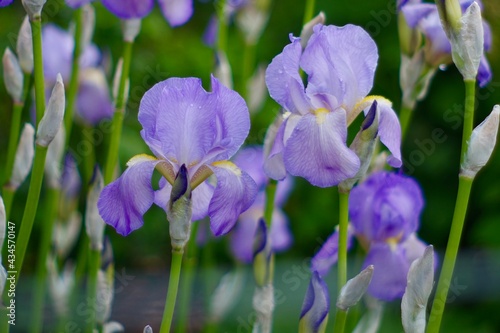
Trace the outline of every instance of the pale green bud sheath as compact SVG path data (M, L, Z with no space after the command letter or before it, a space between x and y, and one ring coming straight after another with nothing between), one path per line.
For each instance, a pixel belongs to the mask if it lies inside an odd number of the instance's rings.
M43 7L46 2L46 0L22 0L22 4L31 20L33 20L33 18L37 18L41 16L41 14Z
M64 86L61 75L58 74L56 83L52 91L52 94L49 100L46 113L40 122L37 129L36 144L47 148L57 134L61 126L64 115L65 105L65 97Z
M4 81L6 89L9 94L12 98L15 103L22 103L23 83L23 73L16 57L9 48L6 48L2 60L4 75Z

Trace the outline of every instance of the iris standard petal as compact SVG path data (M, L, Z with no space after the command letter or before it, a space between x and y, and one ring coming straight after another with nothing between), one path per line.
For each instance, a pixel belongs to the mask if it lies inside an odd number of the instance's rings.
M77 97L77 114L86 122L93 125L97 124L102 120L111 118L113 115L113 105L110 98L107 86L102 86L97 84L91 80L81 80Z
M172 27L179 26L185 24L189 20L193 13L193 0L158 0L159 5L162 12L164 16Z
M128 167L122 175L116 180L105 187L101 193L98 203L99 212L104 221L115 228L118 233L124 236L139 228L143 225L143 216L153 203L154 199L154 192L151 183L151 179L155 166L159 161L153 157L145 155L137 155L127 163Z
M154 0L102 0L102 4L111 12L118 17L124 19L141 18L149 14L153 8L154 4Z
M385 243L372 243L362 268L365 268L372 264L375 268L371 282L368 288L368 292L374 297L386 301L391 301L401 297L404 293L407 281L407 275L409 268L409 264L400 245L391 246Z
M306 95L304 85L299 73L299 63L302 52L302 48L299 39L295 37L289 45L285 46L282 53L276 56L266 70L266 83L271 97L288 111L298 114L305 114L312 109L309 99Z
M227 161L220 161L212 164L211 168L217 178L217 182L212 199L209 205L208 213L210 217L211 229L215 236L219 236L225 234L231 230L235 224L240 214L249 208L254 201L257 194L257 188L253 179L245 172L232 163Z
M375 71L378 59L378 50L375 43L368 33L359 26L347 25L342 27L317 25L301 59L301 66L309 76L308 80L307 95L325 93L335 96L340 104L350 110L358 101L366 96L372 88Z
M339 235L338 230L335 230L333 234L329 236L316 255L312 258L311 263L311 271L317 271L321 276L325 276L333 265L337 263L338 259L338 249ZM349 225L348 229L347 244L347 251L352 247L353 231Z
M380 113L379 130L380 140L389 150L392 154L387 158L387 162L390 166L398 168L402 166L401 149L401 126L399 122L399 119L392 107L391 103L384 99L377 99L378 105L377 103ZM367 114L369 109L365 110Z
M213 186L207 183L208 182L203 182L192 191L192 220L195 221L202 219L208 215L208 207L211 199L213 195L214 190ZM171 191L172 187L165 179L166 178L161 178L159 184L159 190L155 191L154 196L154 203L158 206L166 211L168 210Z
M288 172L293 175L302 177L306 179L313 185L321 187L328 187L336 185L342 181L355 175L359 168L360 164L359 159L356 154L346 146L347 129L346 122L346 116L344 110L339 110L335 112L320 111L316 115L310 114L303 116L295 128L292 134L285 145L283 156L285 165Z

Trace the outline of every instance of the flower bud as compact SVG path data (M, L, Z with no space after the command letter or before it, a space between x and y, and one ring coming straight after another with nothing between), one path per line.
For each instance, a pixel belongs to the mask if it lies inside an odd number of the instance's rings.
M326 285L317 272L313 272L302 307L299 324L299 333L323 333L325 332L328 320L328 314L330 306L330 303L327 285Z
M257 314L257 318L255 322L253 332L271 332L272 320L272 314L274 310L275 305L274 300L274 289L273 284L268 284L261 287L256 287L253 298L253 308Z
M153 333L153 330L150 325L146 325L144 328L143 333Z
M450 35L452 31L456 31L460 30L461 21L460 21L462 14L461 8L458 0L437 0L436 4L438 8L440 17L445 31L448 36Z
M227 58L226 54L223 52L217 52L216 55L216 66L215 70L214 75L222 84L229 88L232 88L233 86L232 74L231 67Z
M261 109L265 100L267 97L267 89L265 81L265 75L266 69L264 65L259 65L255 71L252 77L248 80L247 84L248 100L248 107L251 114L255 113Z
M46 161L45 166L45 172L47 183L50 188L57 189L61 187L61 173L62 157L64 152L65 146L65 131L63 126L57 133L54 139L50 144L48 148Z
M25 74L31 74L33 70L34 64L33 55L32 34L31 27L29 21L28 16L26 16L21 26L17 40L16 47L17 54L19 59L19 63L21 68Z
M375 151L378 134L380 112L377 111L377 102L375 99L364 121L363 122L360 130L351 144L350 149L356 153L360 160L360 168L355 176L340 183L339 186L339 190L345 193L351 190L355 183L365 176L373 156L374 151Z
M425 56L425 52L422 48L410 57L404 54L401 55L400 76L400 86L403 93L402 100L403 107L413 110L415 107L416 102L422 100L427 94L430 82L436 72L436 67L429 67L426 63Z
M102 219L98 211L97 202L104 186L104 181L100 171L96 167L94 178L93 184L92 184L87 197L87 201L85 219L85 225L87 234L90 240L90 249L97 251L101 251L103 248L103 240L105 225L105 223Z
M272 261L274 258L272 255L268 237L269 237L266 223L265 223L264 219L260 219L258 225L255 235L254 242L254 262L253 266L254 272L254 276L257 286L263 286L267 285L271 283L273 279L273 268Z
M464 80L475 80L478 72L479 66L484 50L483 46L484 40L483 25L481 15L481 10L477 2L474 2L466 11L460 21L461 25L458 31L453 30L453 31L450 35L450 40L452 47L452 55L453 61L463 76Z
M96 304L95 302L96 310L96 322L101 325L105 323L109 320L111 312L111 306L113 301L114 295L114 265L110 265L104 270L99 269L97 277L97 285Z
M209 317L212 322L220 322L233 307L240 296L243 289L244 275L240 269L226 274L222 277L210 300L210 308L209 306L210 313Z
M26 123L22 131L15 157L13 170L11 178L9 182L9 186L15 190L22 184L28 175L31 169L33 161L34 151L34 141L35 131L32 125L28 123Z
M342 288L338 297L336 305L340 310L346 311L350 308L356 305L365 293L371 281L373 275L374 267L373 265L370 265L361 272L356 276L348 281Z
M103 326L103 333L114 333L125 332L125 328L124 327L121 323L114 321L109 321L111 322L106 322ZM94 333L98 333L99 332L95 329L94 328Z
M7 91L14 101L14 103L22 103L23 81L24 77L18 61L16 57L9 48L6 48L2 60L3 64L4 76L4 81Z
M55 137L60 128L64 116L65 104L65 97L64 86L61 75L58 74L56 83L54 87L45 113L38 126L36 140L36 144L47 148Z
M405 292L402 298L401 308L402 322L405 332L424 333L426 324L426 309L428 300L431 293L434 281L434 253L432 245L426 248L423 256L413 262L410 267L407 278L407 284Z
M54 225L52 239L53 247L59 259L66 259L75 244L76 244L80 232L82 221L81 214L77 211L73 211L66 221L57 221Z
M249 4L240 10L237 16L236 21L237 25L243 33L245 37L246 43L251 45L255 44L259 40L266 25L269 17L269 11L265 8L253 4Z
M191 188L186 166L183 163L173 183L169 204L169 208L167 212L167 218L169 222L169 227L172 246L173 250L182 252L189 239L190 235L192 211L191 192Z
M46 1L47 0L22 0L22 4L24 7L30 19L41 16L42 9Z
M135 19L130 19L122 20L122 30L124 41L132 43L138 35L140 31L141 27L141 18L133 18Z
M70 264L66 264L61 274L58 271L55 258L47 258L47 267L49 287L49 293L53 301L55 313L60 317L63 317L69 314L71 307L69 306L71 293L73 291L75 282L75 271L74 266Z
M402 55L406 56L411 57L421 48L422 42L422 34L416 29L412 29L408 24L405 17L402 13L398 13L398 28L400 47Z
M94 33L95 25L95 10L93 6L89 4L85 4L82 8L83 13L83 22L82 27L83 25L82 40L82 50L85 50L90 44Z
M309 40L313 33L313 28L318 24L324 24L326 20L326 15L322 12L319 13L319 14L310 21L303 26L300 37L300 42L303 49L305 48Z
M496 143L499 124L500 110L500 105L495 105L490 115L479 125L474 129L470 137L467 151L461 170L461 175L470 178L474 178L478 171L487 163L490 158Z

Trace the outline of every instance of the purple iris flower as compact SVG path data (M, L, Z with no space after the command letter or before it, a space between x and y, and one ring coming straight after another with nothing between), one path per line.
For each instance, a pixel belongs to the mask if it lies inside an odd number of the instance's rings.
M349 213L351 222L348 247L352 246L351 239L354 234L362 246L369 249L362 268L372 265L376 267L368 290L371 295L379 299L388 301L401 297L404 293L407 280L407 273L412 262L423 254L426 244L417 238L416 233L419 226L419 218L424 204L421 189L415 180L399 174L381 171L373 174L365 181L351 191L349 206ZM312 269L317 271L324 276L337 260L338 235L336 231L326 242L312 260Z
M78 8L86 4L95 1L93 0L66 0L66 4L70 7L74 9Z
M375 70L378 59L378 52L375 42L362 28L352 25L342 27L318 25L314 26L314 31L303 51L299 38L291 37L291 43L285 47L282 53L275 57L266 72L266 81L271 97L275 100L286 110L285 119L277 132L268 158L265 163L265 170L269 177L280 180L285 178L286 172L306 179L315 186L324 187L334 186L356 174L360 166L359 158L346 145L347 127L363 110L367 113L373 101L377 100L380 113L380 139L392 154L387 160L391 166L400 167L402 163L400 150L401 130L399 122L390 102L381 96L366 96L372 88ZM308 76L306 88L299 72L300 67Z
M112 117L113 109L112 102L109 94L109 90L103 70L98 68L101 58L101 54L98 48L94 44L90 44L84 49L80 59L81 74L79 78L79 87L76 104L76 110L79 117L85 122L89 124L94 125L103 119ZM72 35L66 31L52 24L48 24L44 26L42 34L43 41L44 63L44 74L50 90L56 78L58 73L61 73L64 81L69 83L71 74L74 45L74 39Z
M99 199L98 205L101 216L121 234L126 235L142 226L144 213L155 203L167 211L173 181L183 165L187 168L187 174L192 190L192 220L199 220L208 215L210 219L212 232L217 236L227 233L231 230L240 214L251 206L257 194L256 184L249 175L227 160L234 155L247 137L250 126L249 112L244 100L235 92L220 84L216 78L212 77L212 92L206 92L198 78L173 78L160 82L146 92L140 104L138 119L143 128L141 132L142 137L156 157L145 155L137 155L128 162L128 167L118 179L104 188ZM150 181L155 166L163 176L160 181L160 189L155 192ZM213 177L209 177L213 172L217 183Z
M116 16L123 19L129 19L142 18L148 15L153 9L155 1L153 0L102 0L103 5ZM177 26L185 24L189 20L193 13L193 0L158 0L158 3L163 14L171 26Z
M319 272L313 271L311 278L302 307L300 317L299 331L304 332L325 332L328 319L328 315L330 308L330 302L328 288L326 284L318 273Z
M442 26L436 4L424 3L417 1L411 1L400 8L404 15L409 26L413 28L418 27L426 37L426 61L435 66L451 63L451 45ZM481 59L477 77L480 87L483 87L489 83L492 77L492 74L489 63L484 53ZM488 23L483 20L484 42L484 49L486 52L491 49L492 41L491 29ZM473 0L459 0L463 14L474 1ZM483 7L480 0L475 0L479 4L482 9Z
M244 149L239 152L234 159L235 164L246 171L256 183L259 191L253 205L246 211L241 214L239 220L234 229L231 236L231 248L233 253L238 260L247 263L251 263L253 259L253 238L248 235L255 235L259 220L263 215L265 203L265 189L268 179L263 170L263 151L262 147L257 146ZM292 187L292 179L289 177L278 184L275 199L275 206L270 234L272 252L278 252L286 250L291 246L293 238L288 226L289 224L288 219L280 207L284 204Z
M13 0L0 0L0 7L5 7L11 4L12 4Z

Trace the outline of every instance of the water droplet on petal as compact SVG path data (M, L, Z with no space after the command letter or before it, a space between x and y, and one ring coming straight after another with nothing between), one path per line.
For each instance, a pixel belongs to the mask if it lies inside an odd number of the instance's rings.
M442 71L446 70L447 66L446 64L441 64L440 66L439 64L439 69Z

